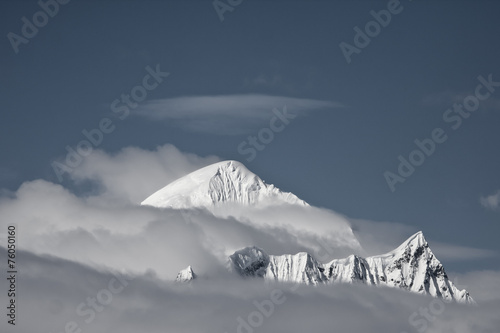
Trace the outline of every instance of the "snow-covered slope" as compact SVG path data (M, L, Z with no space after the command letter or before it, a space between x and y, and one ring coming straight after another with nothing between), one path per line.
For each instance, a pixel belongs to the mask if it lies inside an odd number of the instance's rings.
M162 208L186 209L207 208L213 213L244 217L243 221L251 220L254 225L268 226L270 219L277 226L309 232L333 240L333 248L345 246L355 252L361 248L348 222L335 216L335 229L327 218L334 217L326 214L327 219L322 220L323 215L293 194L284 192L272 185L267 184L243 165L235 161L223 161L208 166L191 173L171 183L144 200L141 204ZM236 252L228 258L229 269L243 276L251 276L262 277L266 279L315 285L325 283L362 283L370 285L382 285L401 288L412 292L424 294L464 303L474 303L467 291L457 289L447 276L442 265L435 257L421 232L412 236L396 249L386 254L364 258L354 255L341 259L336 259L326 263L321 263L305 251L294 255L268 255L262 250L256 247L246 248ZM192 281L196 276L189 266L178 274L176 281ZM280 211L277 205L291 204ZM259 216L256 211L260 212L265 216ZM271 209L254 209L271 207Z
M301 252L292 256L288 254L277 256L270 256L270 263L267 267L265 277L271 279L288 282L295 282L314 285L321 283L327 282L327 280L323 273L324 270L321 264L316 261L311 255L305 252Z
M364 258L353 255L343 259L337 259L325 264L319 263L309 254L304 252L293 255L288 254L276 256L268 255L262 250L256 247L246 248L237 252L229 258L229 263L237 267L245 269L235 269L246 276L259 276L269 280L283 281L316 285L322 283L364 283L370 285L382 285L390 287L396 287L410 291L461 303L475 303L466 290L458 290L454 284L448 278L443 267L431 251L422 233L418 232L394 250L386 254Z
M175 281L178 282L188 282L194 280L196 277L196 275L193 270L191 266L188 266L188 267L182 270L178 273Z
M367 284L382 285L400 288L415 292L464 303L474 303L467 290L458 290L448 277L442 265L432 252L421 231L412 236L396 249L386 254L369 257L365 259L355 256L351 256L345 259L334 260L324 266L328 279L335 282L345 282L349 283L361 281Z
M241 163L234 161L226 161L213 164L193 172L171 183L150 196L141 204L161 208L171 208L180 210L183 216L189 218L200 213L199 208L205 209L218 218L227 218L234 219L243 224L249 225L253 228L285 228L289 233L297 238L297 243L305 247L318 245L317 239L328 241L332 251L340 252L344 255L361 250L361 246L354 233L348 220L339 214L323 209L312 207L292 193L284 192L273 185L266 184L263 180L249 170ZM233 251L239 247L231 247Z
M203 207L209 208L225 203L237 203L251 206L255 205L266 206L287 203L308 206L308 204L291 193L283 192L273 185L267 184L256 175L250 171L242 164L236 161L223 161L208 166L193 172L169 184L156 192L143 201L140 205L145 205L163 208L185 209Z

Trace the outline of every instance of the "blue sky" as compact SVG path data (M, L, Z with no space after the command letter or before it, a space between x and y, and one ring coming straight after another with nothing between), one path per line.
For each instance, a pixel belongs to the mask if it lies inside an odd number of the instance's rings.
M500 82L498 4L494 1L400 1L400 13L391 15L391 20L348 64L338 44L344 42L354 45L355 29L375 20L369 11L387 10L388 1L243 1L220 19L211 1L72 1L62 6L27 44L19 44L17 54L7 36L11 32L22 36L23 16L31 21L40 8L36 1L4 1L0 4L4 37L0 50L2 56L0 81L1 93L0 188L15 192L24 181L39 179L60 183L51 165L65 156L67 145L74 147L84 138L81 131L96 128L104 117L111 120L116 129L105 135L98 148L112 154L132 145L149 151L168 143L187 153L239 160L263 179L293 193L313 205L329 208L353 218L403 223L424 231L428 240L496 251L498 255L474 264L477 269L498 268L500 209L496 195L500 189L498 146L500 139L500 88L492 93L455 131L443 118L446 110L474 95L480 76ZM399 154L406 158L417 148L413 140L431 138L433 129L441 127L448 137L393 193L384 178L385 171L397 172ZM250 161L237 150L240 144L269 126L275 110L285 108L296 116ZM147 91L147 97L122 120L109 106L123 94L130 94L156 66L169 74L153 89ZM66 176L61 184L78 194L89 190L88 184L76 184Z

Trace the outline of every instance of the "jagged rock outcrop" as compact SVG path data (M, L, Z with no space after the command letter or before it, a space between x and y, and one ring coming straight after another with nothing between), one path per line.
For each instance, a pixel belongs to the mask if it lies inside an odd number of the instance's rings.
M448 277L442 265L432 252L422 233L418 232L412 236L396 249L386 254L364 258L354 255L341 259L335 259L328 263L318 263L310 254L303 252L293 255L267 255L263 250L256 247L245 248L230 256L229 261L233 266L237 267L236 271L245 276L257 276L269 280L309 284L362 283L369 285L381 285L399 288L414 292L461 303L476 303L466 290L459 290Z
M193 270L191 266L188 266L188 267L182 270L178 273L175 281L184 283L189 282L197 278L197 277Z

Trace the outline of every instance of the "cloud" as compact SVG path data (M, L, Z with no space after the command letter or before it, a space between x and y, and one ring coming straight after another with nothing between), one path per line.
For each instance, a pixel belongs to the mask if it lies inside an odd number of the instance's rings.
M136 111L135 114L155 121L161 121L178 126L188 131L224 135L239 135L249 133L259 126L265 125L274 116L273 109L282 110L285 106L290 114L297 115L305 115L318 110L329 110L342 107L340 103L320 100L253 94L246 95L195 96L180 97L151 101Z
M358 219L348 218L354 233L362 246L363 250L361 253L356 253L365 256L370 256L383 254L393 250L397 247L412 235L418 231L416 228L401 224L392 222L373 221Z
M334 213L314 208L294 209L282 207L247 215L244 220L231 216L216 216L203 209L184 211L131 205L127 200L109 205L104 204L100 198L108 196L104 193L91 197L78 197L60 185L41 180L24 182L12 197L3 197L0 201L0 230L7 230L7 225L18 224L24 249L39 254L48 254L84 264L115 269L124 269L137 273L152 271L164 280L172 280L180 269L191 264L200 275L216 275L224 271L228 255L241 248L254 245L261 247L271 254L297 253L303 251L314 253L319 244L318 239L322 238L336 250L334 254L343 256L352 252L352 245L345 242L353 240L347 221L337 218ZM307 228L311 218L319 229Z
M274 288L282 290L287 301L275 306L274 312L268 316L262 315L263 322L254 332L320 332L332 327L341 332L411 332L419 329L409 324L408 318L421 308L429 308L436 300L392 288L380 288L362 285L330 285L315 287L300 286L297 290L286 284L265 283L261 280L243 280L228 273L225 267L228 253L255 244L271 254L295 253L306 250L319 258L320 245L327 243L332 247L331 257L341 257L353 251L380 251L386 247L392 249L413 232L409 227L392 223L351 220L332 211L313 207L295 208L285 207L227 214L214 215L203 209L185 211L138 206L137 202L168 181L219 158L198 156L178 151L174 146L166 145L152 151L129 147L114 155L97 150L88 163L77 168L74 178L79 184L91 180L100 184L100 191L84 196L73 193L61 185L42 180L24 182L16 192L0 197L0 238L4 239L8 224L18 224L19 260L22 265L19 286L19 332L63 332L68 322L75 322L83 331L128 333L140 331L157 332L237 332L240 317L246 320L257 310L254 302L268 301ZM482 301L477 308L446 303L446 312L427 323L429 332L495 332L499 324L500 297L495 293L488 294L488 288L496 288L498 272L476 272L460 275L459 285L470 285L472 296ZM113 295L111 302L95 313L95 319L87 324L88 315L82 316L76 312L77 307L106 288L117 272L135 277L121 293ZM201 278L190 286L172 283L178 271L190 264ZM366 248L362 249L348 242L353 241L351 228ZM462 256L471 249L456 247L450 252L459 251ZM0 281L0 289L5 290L7 279ZM1 256L5 258L5 248L0 247ZM0 300L4 303L5 294L0 294ZM481 249L475 255L484 255Z
M481 249L469 247L443 243L439 242L431 242L430 245L436 257L442 260L453 261L466 261L489 258L498 257L498 252L490 250Z
M206 214L203 220L204 224L190 223L178 212L150 209L146 207L127 205L104 206L93 200L77 197L59 185L40 180L24 183L16 193L16 198L3 198L0 202L0 230L7 230L7 225L18 224L19 236L22 241L22 249L39 254L48 254L69 260L98 267L112 268L117 270L124 269L135 272L154 271L165 280L173 279L179 270L190 264L202 271L217 266L225 258L215 258L216 248L207 240L206 232L223 227L224 222Z
M359 249L359 244L353 234L347 219L331 211L312 207L279 207L257 210L241 209L228 214L214 215L204 210L181 211L138 206L140 202L152 193L174 180L194 170L219 160L216 156L202 157L181 152L171 145L165 145L153 151L130 147L112 155L98 149L75 169L71 176L77 187L90 181L95 185L95 191L83 194L74 193L61 185L42 180L29 181L22 184L18 190L0 198L0 230L6 230L7 224L16 224L20 226L25 249L37 254L49 254L77 262L102 267L129 269L135 272L153 271L164 279L173 279L179 270L191 264L201 274L212 274L222 270L228 255L244 247L255 245L263 248L270 254L297 253L303 251L314 253L323 253L322 244L329 244L330 258L346 256Z
M458 287L465 287L477 302L500 301L500 289L498 285L500 281L500 271L485 270L483 271L475 271L462 274L454 273L455 277L453 281L457 283Z
M24 249L40 254L50 254L81 263L117 269L128 269L136 272L153 271L164 279L173 279L179 270L191 264L200 274L216 274L225 263L228 255L244 247L257 245L270 254L294 254L305 250L324 262L352 254L375 255L392 250L417 230L398 224L353 220L329 210L312 207L271 207L260 209L251 209L236 206L213 214L203 209L184 211L138 206L141 201L160 188L189 172L219 160L216 156L202 157L182 152L171 145L164 145L152 151L129 147L115 154L97 150L75 169L72 176L77 186L92 181L97 189L84 195L74 193L61 185L42 180L24 182L16 192L0 197L0 230L6 230L7 224L12 223L21 226ZM453 257L461 260L491 255L488 251L458 247L438 247L436 249L438 257Z
M91 267L52 257L40 256L21 251L18 258L23 264L23 274L19 275L19 305L16 332L64 332L66 324L73 321L82 332L105 333L132 333L144 331L154 333L189 332L250 332L297 333L306 331L317 332L419 332L425 328L427 332L495 333L500 325L500 301L496 299L484 300L476 307L453 304L437 303L435 299L392 288L380 288L361 285L300 286L297 290L290 284L266 283L259 279L242 279L200 280L189 286L163 282L148 274L120 276L125 286L120 292L114 293L107 304L101 306L98 311L89 306L88 299L100 299L109 289L109 282L117 278L116 272L95 269ZM238 328L242 320L247 323L251 321L255 327L250 326L250 330ZM272 292L280 294L278 303L270 305ZM2 278L0 286L5 291L7 281ZM7 325L4 319L0 324L2 332ZM0 248L1 256L5 257L5 248ZM79 306L86 312L76 312ZM264 306L264 310L259 310L259 304ZM408 321L414 313L413 321Z
M382 254L391 251L397 247L411 235L418 231L415 227L392 222L380 222L357 219L349 219L353 231L363 248L362 255L369 256ZM495 251L451 244L435 241L427 237L424 229L424 235L429 244L430 248L439 260L450 262L462 262L495 257L498 257L499 253Z
M133 147L126 147L116 154L109 154L101 150L97 150L84 159L83 163L71 173L71 178L79 183L89 180L96 182L102 186L99 201L106 199L113 200L126 200L131 203L139 203L148 196L176 179L205 166L219 161L220 159L214 156L200 157L194 154L180 152L174 145L166 144L151 151Z
M482 206L488 209L493 210L498 210L500 207L500 190L493 194L485 197L483 196L480 197L480 202Z
M447 90L442 92L426 95L422 100L422 104L425 106L431 106L440 107L446 109L452 107L453 103L462 104L465 98L469 96L474 95L474 91L466 92L454 92L450 90ZM500 106L500 99L492 96L491 96L485 100L481 101L481 110L497 110Z
M277 74L271 76L267 76L261 73L256 77L252 79L245 79L245 85L247 86L264 87L269 88L282 86L284 85L284 81L281 75L277 75Z
M423 105L428 106L448 107L455 103L462 103L465 97L471 94L465 93L458 93L447 90L442 92L430 94L424 97L422 100Z

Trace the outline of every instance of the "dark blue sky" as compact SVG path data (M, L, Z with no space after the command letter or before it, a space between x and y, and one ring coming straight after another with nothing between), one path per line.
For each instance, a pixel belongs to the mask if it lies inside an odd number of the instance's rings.
M500 3L496 1L400 1L400 14L393 14L390 22L348 64L339 46L342 41L354 45L355 26L362 28L373 19L369 12L386 9L390 1L266 1L245 0L231 11L225 12L222 23L210 1L72 1L59 7L59 12L15 53L7 35L11 32L22 36L22 16L31 20L40 9L36 1L2 1L0 27L4 37L0 44L1 62L0 187L15 191L23 181L41 178L58 183L50 163L66 155L65 145L75 146L83 137L82 130L96 128L103 116L112 119L117 129L105 137L99 148L112 153L131 145L148 150L170 142L182 151L241 161L265 180L295 194L313 205L330 208L351 217L408 224L422 230L430 240L499 251L500 207L481 205L479 198L494 195L499 190L500 88L494 92L455 130L443 120L444 111L475 93L479 75L500 82L500 48L498 44ZM343 105L306 112L292 121L250 163L236 149L240 143L270 124L266 117L235 117L225 122L223 115L214 115L213 120L231 128L240 128L245 121L244 131L226 135L222 132L198 129L186 125L201 113L160 119L131 115L122 121L110 111L110 103L142 82L147 66L157 66L171 74L155 89L149 92L144 105L184 96L240 96L250 94L327 101ZM434 128L442 128L448 137L404 183L398 183L392 193L383 175L386 171L397 172L399 154L407 158L416 147L413 140L429 138ZM63 185L77 192L82 191L65 178ZM274 108L282 109L283 105L269 103L269 120Z

